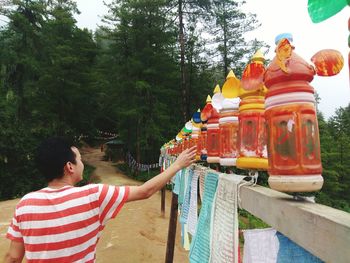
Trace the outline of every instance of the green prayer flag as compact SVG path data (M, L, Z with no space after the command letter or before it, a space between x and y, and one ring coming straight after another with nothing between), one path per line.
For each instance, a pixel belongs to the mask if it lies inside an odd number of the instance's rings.
M350 0L308 0L308 12L312 22L317 23L321 22L333 16L342 10L346 5L350 5Z

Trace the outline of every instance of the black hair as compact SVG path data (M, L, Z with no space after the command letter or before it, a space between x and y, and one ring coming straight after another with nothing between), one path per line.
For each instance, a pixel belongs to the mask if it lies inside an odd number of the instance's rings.
M37 150L36 163L39 170L44 176L48 182L53 181L51 180L62 178L64 174L64 167L68 161L76 165L76 154L72 151L71 147L75 147L72 142L62 137L50 137L52 138L45 139L39 146Z

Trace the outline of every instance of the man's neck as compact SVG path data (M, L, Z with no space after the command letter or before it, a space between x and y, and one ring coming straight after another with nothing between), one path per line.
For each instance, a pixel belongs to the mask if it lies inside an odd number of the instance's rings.
M65 186L74 186L74 183L69 178L63 177L64 178L56 179L55 179L51 181L48 183L48 187L53 188L61 188Z

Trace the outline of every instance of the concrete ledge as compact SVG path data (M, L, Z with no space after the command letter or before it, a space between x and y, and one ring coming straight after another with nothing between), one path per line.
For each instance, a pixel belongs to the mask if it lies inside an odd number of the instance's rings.
M305 201L300 201L294 200L291 196L265 187L257 186L242 186L240 192L241 204L244 209L262 220L319 258L326 262L350 263L350 214L330 207Z

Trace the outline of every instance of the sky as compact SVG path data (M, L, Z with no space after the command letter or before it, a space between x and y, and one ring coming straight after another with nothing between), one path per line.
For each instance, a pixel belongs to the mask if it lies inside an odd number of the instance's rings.
M307 0L247 0L243 10L257 15L257 19L261 22L262 26L248 35L247 38L256 38L265 42L272 47L266 58L271 59L274 57L274 40L277 35L286 32L293 34L293 45L296 47L294 51L311 64L311 57L317 52L323 49L335 49L341 52L344 58L344 67L338 75L330 77L325 77L315 76L311 84L320 96L321 100L318 106L320 110L327 119L334 115L336 108L347 106L350 102L349 72L347 60L349 51L348 44L348 32L349 7L345 7L341 12L330 18L320 23L314 24L309 17L307 10ZM79 26L86 27L93 29L100 23L100 17L109 10L103 5L103 1L96 1L77 0L78 7L83 14L76 17Z
M337 108L347 106L350 102L349 72L348 63L348 53L350 50L348 47L348 38L349 34L348 27L349 12L350 7L346 7L340 12L334 16L322 22L316 24L312 22L308 14L307 7L307 0L248 0L244 10L257 14L257 19L263 24L260 28L252 33L253 36L264 41L272 47L267 58L274 58L274 40L277 35L285 32L292 33L293 39L294 51L306 61L312 64L311 57L320 50L325 49L335 49L341 52L344 58L344 66L342 70L338 75L330 77L325 77L315 76L311 84L320 96L321 100L319 105L319 109L327 119L332 116Z
M274 40L277 35L286 32L293 34L293 45L296 47L294 51L311 64L311 57L317 52L323 49L335 49L341 52L344 58L344 67L338 75L330 77L325 77L315 76L311 84L320 96L321 100L319 106L319 110L323 113L326 118L333 116L337 108L347 106L350 101L349 72L347 59L350 48L348 48L348 39L349 33L348 29L349 7L345 7L341 12L330 18L322 22L315 24L311 21L307 11L307 0L247 0L247 4L244 6L243 10L257 15L257 19L261 22L262 26L256 30L247 35L247 38L256 38L265 42L271 46L270 52L265 57L271 60L274 56ZM101 24L101 17L109 11L103 2L111 3L111 0L77 0L78 9L82 12L76 16L78 27L84 27L94 30Z

